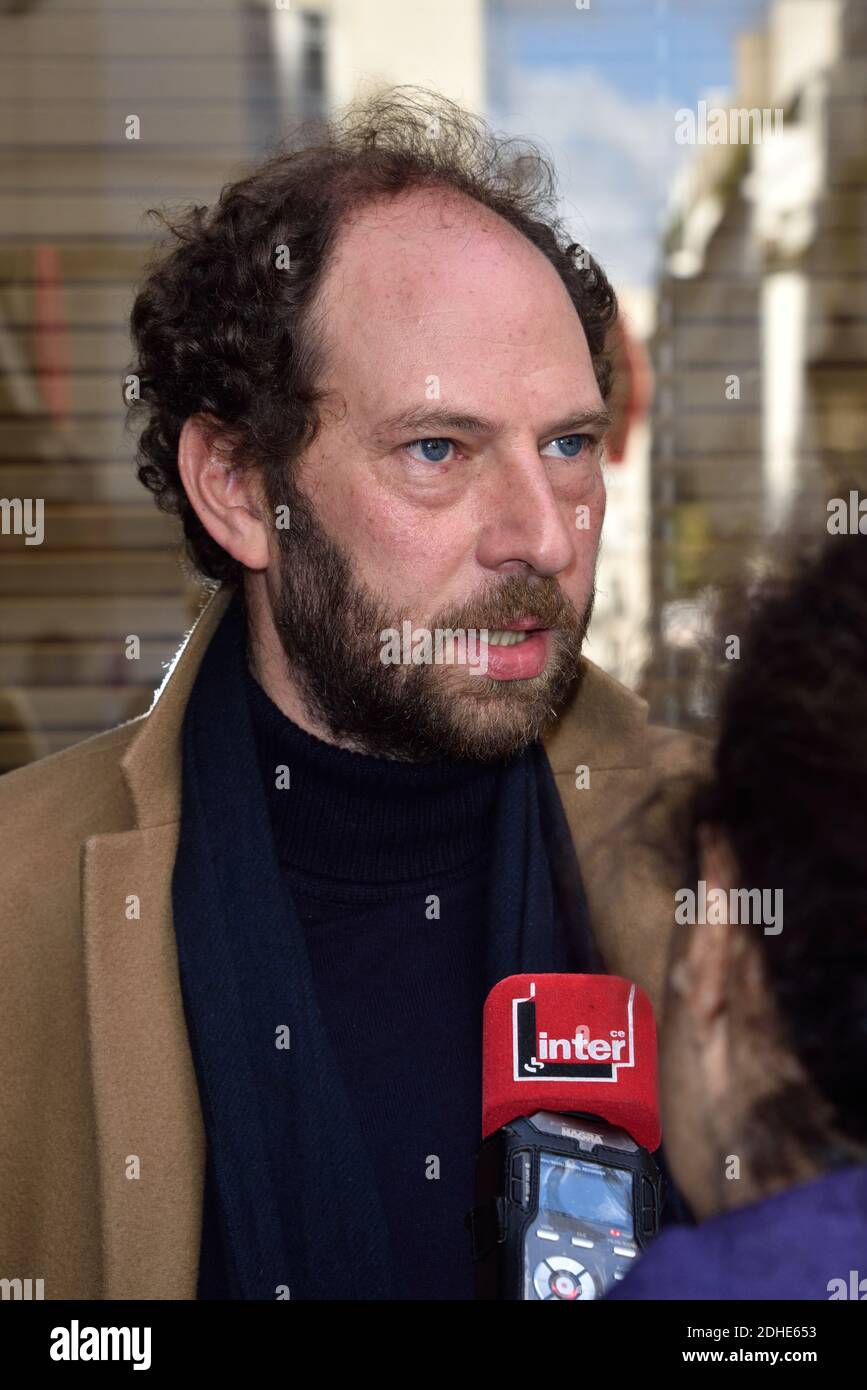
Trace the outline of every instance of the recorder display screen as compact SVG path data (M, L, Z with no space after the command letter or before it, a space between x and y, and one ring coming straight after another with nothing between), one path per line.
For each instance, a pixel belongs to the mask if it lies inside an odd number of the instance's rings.
M540 1156L540 1209L562 1213L583 1222L616 1229L623 1237L631 1238L633 1234L633 1216L632 1174L622 1170L543 1152Z

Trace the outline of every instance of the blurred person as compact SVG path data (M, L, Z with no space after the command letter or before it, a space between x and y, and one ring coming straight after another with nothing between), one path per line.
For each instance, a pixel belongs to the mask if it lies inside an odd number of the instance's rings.
M867 538L835 535L805 563L763 584L724 688L713 775L697 787L687 808L684 837L689 861L683 883L730 895L732 889L771 890L782 895L775 922L733 921L741 910L706 911L707 920L674 925L666 981L660 1052L663 1137L671 1173L699 1225L664 1230L611 1297L621 1299L867 1299L867 644Z
M564 234L549 165L447 102L406 92L378 97L308 144L282 150L206 207L180 215L142 284L131 317L140 400L139 476L163 508L180 515L193 568L216 589L146 716L3 778L0 793L4 846L0 1176L2 1273L44 1277L46 1298L472 1298L473 1268L463 1219L473 1202L473 1161L481 1129L481 1007L492 983L519 970L604 969L629 976L657 999L670 920L664 887L636 863L613 881L597 853L613 825L667 773L697 756L690 740L647 727L647 705L583 658L605 498L602 466L611 380L606 344L618 307L604 272ZM432 661L425 633L477 634L476 665Z

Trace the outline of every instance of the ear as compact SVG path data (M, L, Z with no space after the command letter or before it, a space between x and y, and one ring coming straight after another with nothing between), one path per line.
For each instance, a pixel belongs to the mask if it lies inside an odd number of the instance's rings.
M675 967L677 978L673 982L681 994L699 1035L707 1034L729 1009L733 962L739 954L740 941L728 922L709 921L687 928L689 935ZM736 881L736 867L733 854L725 836L715 827L705 825L698 828L699 874L706 884L708 898L716 888L727 894Z
M181 479L189 501L205 529L218 544L247 569L259 571L267 569L269 558L269 538L265 508L258 477L254 469L232 469L231 450L225 438L220 439L218 423L193 415L183 425L178 446L178 465Z

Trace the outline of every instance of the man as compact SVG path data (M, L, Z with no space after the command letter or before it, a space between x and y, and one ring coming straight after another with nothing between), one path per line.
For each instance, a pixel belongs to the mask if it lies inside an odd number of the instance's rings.
M140 291L131 317L143 416L139 474L163 507L180 513L191 559L204 577L220 582L147 716L10 775L2 781L5 989L2 1071L7 1123L0 1147L4 1270L45 1278L46 1298L471 1298L472 1268L465 1230L480 1117L480 1026L484 995L497 979L520 970L602 969L630 976L657 998L672 898L636 858L615 875L603 852L615 829L690 750L647 729L645 705L581 658L604 510L601 464L611 372L604 353L617 302L601 270L561 234L544 166L513 154L456 107L398 93L353 113L318 144L278 155L206 209L192 209Z

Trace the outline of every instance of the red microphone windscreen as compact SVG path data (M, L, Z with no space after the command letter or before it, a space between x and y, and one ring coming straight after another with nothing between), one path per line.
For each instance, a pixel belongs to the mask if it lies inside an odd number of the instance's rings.
M640 987L618 976L573 974L525 974L508 977L491 990L484 1008L483 1138L518 1116L529 1116L538 1110L594 1115L627 1132L635 1142L651 1151L658 1147L661 1139L657 1091L657 1054L655 1025L651 1003Z

